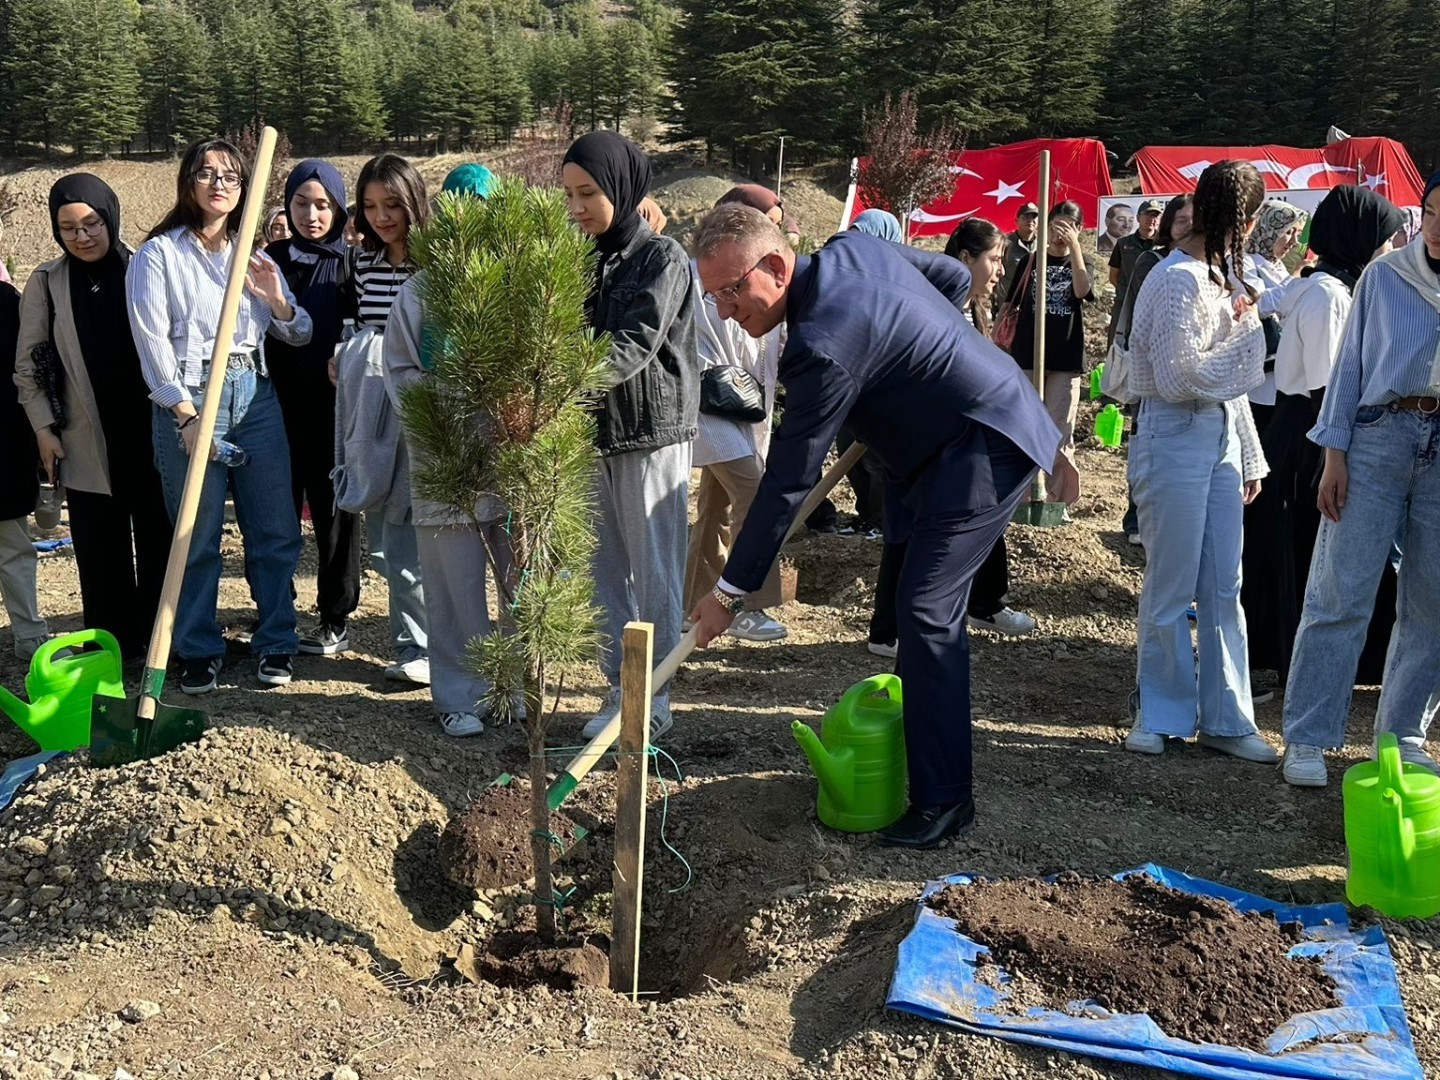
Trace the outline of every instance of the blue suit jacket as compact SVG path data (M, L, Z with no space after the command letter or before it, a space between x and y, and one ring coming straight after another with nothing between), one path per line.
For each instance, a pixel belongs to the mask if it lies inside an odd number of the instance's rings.
M759 588L800 505L818 479L839 427L845 423L883 465L889 483L900 492L936 487L943 473L945 492L931 491L922 499L935 507L937 496L949 509L990 507L1009 492L995 492L988 471L967 477L946 466L945 448L974 436L978 424L1005 437L1039 468L1051 468L1062 438L1027 377L1014 360L981 335L962 312L970 287L970 273L958 260L909 248L852 231L834 238L816 255L798 260L787 303L788 342L779 362L778 377L786 389L784 415L770 446L765 474L723 573L727 583L748 592Z

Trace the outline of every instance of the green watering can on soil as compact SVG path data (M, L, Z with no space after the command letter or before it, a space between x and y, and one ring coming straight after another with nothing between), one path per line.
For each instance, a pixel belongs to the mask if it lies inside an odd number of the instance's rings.
M1091 370L1089 384L1089 396L1091 401L1099 400L1103 395L1102 387L1106 363L1102 361Z
M1105 406L1095 417L1095 436L1102 446L1117 447L1121 445L1124 429L1125 418L1119 407L1113 403Z
M836 705L826 712L819 737L806 723L796 720L791 730L807 757L820 784L816 813L823 824L839 831L857 833L878 831L896 822L907 806L907 774L900 679L892 674L875 676L851 687Z
M1349 901L1355 905L1367 905L1392 918L1427 918L1440 913L1440 778L1422 767L1402 762L1396 735L1385 732L1378 740L1378 761L1359 763L1346 771L1343 782L1345 836L1350 864L1346 890Z
M91 705L95 694L124 697L121 651L114 636L103 630L85 630L57 637L43 644L34 656L26 681L28 704L0 686L0 709L46 751L67 751L90 745ZM98 650L78 651L83 645L98 644ZM69 656L57 657L58 651L73 650Z

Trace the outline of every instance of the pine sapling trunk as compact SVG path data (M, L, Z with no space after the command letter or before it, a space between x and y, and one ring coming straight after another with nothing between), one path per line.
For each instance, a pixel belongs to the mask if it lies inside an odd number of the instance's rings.
M543 681L540 666L536 665L527 673L524 690L527 717L526 724L530 756L531 828L531 844L535 883L534 895L535 899L537 932L543 942L550 944L556 940L557 924L553 879L550 818L546 777L545 751L546 718L543 711Z

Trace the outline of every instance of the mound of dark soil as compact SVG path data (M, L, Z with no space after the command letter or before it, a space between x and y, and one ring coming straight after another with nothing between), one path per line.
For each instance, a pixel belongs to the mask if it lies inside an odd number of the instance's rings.
M1286 953L1301 937L1298 925L1280 925L1271 915L1242 914L1224 901L1177 892L1138 874L1122 882L1065 875L1052 884L1034 879L947 887L928 902L934 911L957 922L957 930L990 949L990 958L1022 983L1032 983L1039 995L1018 995L1025 1006L1033 1003L1064 1010L1071 1002L1089 1000L1114 1013L1147 1013L1168 1035L1197 1043L1210 1042L1263 1051L1266 1038L1292 1015L1338 1006L1334 983L1317 961L1289 959Z
M548 946L532 931L518 929L497 934L472 955L463 955L456 966L469 965L468 972L498 986L516 988L544 985L559 991L572 991L582 987L608 988L610 975L607 943L598 938L564 941Z
M438 851L446 877L458 885L474 889L494 889L516 884L532 877L529 806L530 794L527 784L517 781L506 787L487 787L462 813L451 818L440 838ZM563 813L553 812L549 826L566 850L576 841L577 825Z

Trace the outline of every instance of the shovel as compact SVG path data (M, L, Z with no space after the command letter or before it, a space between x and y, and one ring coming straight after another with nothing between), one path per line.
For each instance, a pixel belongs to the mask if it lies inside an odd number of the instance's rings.
M548 789L547 798L550 809L554 810L563 804L619 737L622 718L617 714L571 761ZM836 485L862 457L867 449L863 444L853 443L826 472L801 505L785 537L787 542L803 527L807 518ZM654 668L651 685L659 688L669 681L697 644L697 629L692 626L673 649Z
M176 609L184 578L198 506L209 463L214 430L224 384L227 359L234 334L252 248L269 180L277 134L273 127L263 129L243 209L238 235L232 240L232 258L199 418L195 448L189 462L139 696L134 699L97 695L92 699L91 764L111 766L154 757L187 742L197 741L206 728L206 717L200 710L166 705L160 701L171 645Z

